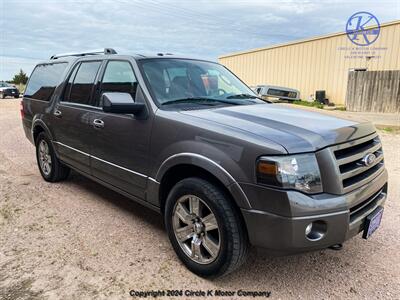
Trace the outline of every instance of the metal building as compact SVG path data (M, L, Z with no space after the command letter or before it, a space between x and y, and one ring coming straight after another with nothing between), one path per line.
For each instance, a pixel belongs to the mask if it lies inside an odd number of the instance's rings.
M338 104L345 104L348 75L350 71L371 70L400 70L400 21L381 24L379 36L375 42L368 46L357 46L351 42L345 32L331 34L293 42L223 55L219 57L219 62L226 66L249 85L253 86L261 84L275 85L293 88L300 90L301 99L308 100L312 94L315 98L315 90L325 90L328 101Z

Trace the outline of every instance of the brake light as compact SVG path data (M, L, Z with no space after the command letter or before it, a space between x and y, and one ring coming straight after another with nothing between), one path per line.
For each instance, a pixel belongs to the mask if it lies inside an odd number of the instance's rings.
M22 120L24 117L24 110L23 101L21 101L20 104L20 113Z

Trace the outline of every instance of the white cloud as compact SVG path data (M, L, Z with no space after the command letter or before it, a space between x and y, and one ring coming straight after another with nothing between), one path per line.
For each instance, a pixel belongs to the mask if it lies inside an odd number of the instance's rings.
M38 60L30 58L12 57L0 56L0 76L0 80L11 80L14 74L15 74L21 69L23 69L28 75L29 76L32 71ZM3 74L10 74L7 76L1 76Z
M0 54L1 58L0 79L8 79L22 67L29 69L37 61L49 58L52 54L104 47L112 47L123 53L148 53L167 52L215 60L218 56L229 52L249 49L342 30L347 18L356 11L365 10L375 13L382 22L400 18L400 2L395 0L382 2L370 1L311 1L289 0L280 1L262 0L235 1L229 0L172 1L150 0L93 1L17 0L0 0ZM18 63L18 57L31 58Z

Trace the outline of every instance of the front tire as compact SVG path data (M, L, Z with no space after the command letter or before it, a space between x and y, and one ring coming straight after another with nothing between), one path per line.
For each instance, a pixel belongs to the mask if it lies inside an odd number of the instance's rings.
M49 182L55 182L63 180L67 178L71 169L61 163L56 156L54 149L50 140L44 132L41 132L36 139L36 154L38 166L41 174L44 179Z
M167 198L164 217L167 231L172 245L177 255L189 270L202 277L217 277L228 274L241 266L246 259L249 247L247 234L239 211L234 205L233 200L219 187L205 180L193 177L182 180L173 187Z

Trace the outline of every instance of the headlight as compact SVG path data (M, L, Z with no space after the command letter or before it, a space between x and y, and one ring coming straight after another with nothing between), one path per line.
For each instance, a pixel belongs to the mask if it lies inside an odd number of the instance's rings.
M258 183L274 186L286 189L296 189L310 194L322 192L322 187L320 174L318 164L314 154L302 154L298 155L278 156L266 156L259 159L257 163L257 179Z

